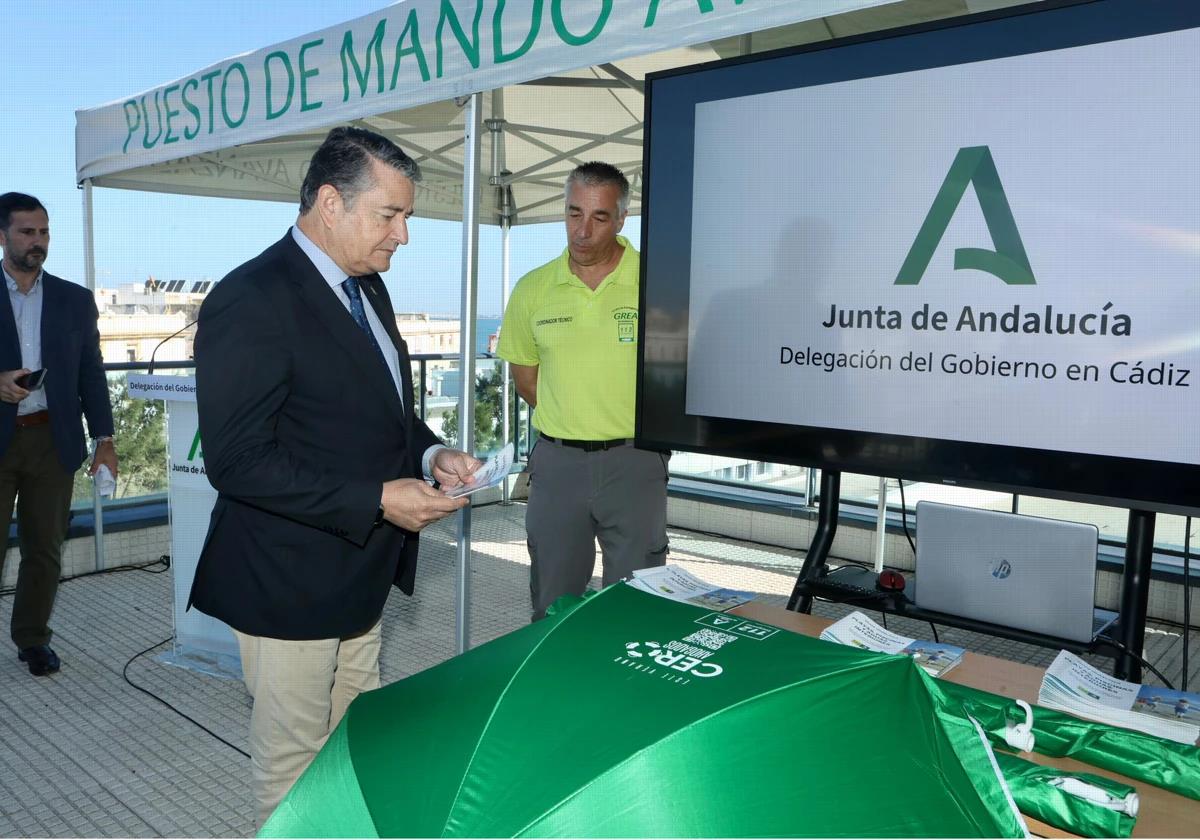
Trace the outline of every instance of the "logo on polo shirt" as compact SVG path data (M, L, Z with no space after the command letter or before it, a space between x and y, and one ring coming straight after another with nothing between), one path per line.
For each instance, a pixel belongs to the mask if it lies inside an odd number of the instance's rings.
M613 318L617 327L617 341L624 343L631 343L636 342L638 314L637 309L632 307L619 307L613 311Z

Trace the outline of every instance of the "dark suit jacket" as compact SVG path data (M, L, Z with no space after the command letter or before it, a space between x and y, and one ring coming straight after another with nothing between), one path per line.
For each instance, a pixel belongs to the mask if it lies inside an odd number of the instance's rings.
M47 371L44 385L52 435L58 456L65 469L73 473L80 467L88 453L82 421L86 415L91 436L113 435L113 421L106 378L99 343L98 314L92 291L47 273L42 273L41 363ZM8 290L4 287L0 307L0 370L7 371L22 368L22 359L16 325ZM18 408L16 404L0 402L0 457L6 451L13 437Z
M288 232L280 241L224 278L201 305L195 348L200 433L208 478L218 494L188 603L248 634L294 640L348 637L368 629L379 619L392 582L412 594L418 537L388 524L374 526L384 480L420 476L422 454L439 440L414 414L409 356L396 327L389 296L378 275L360 280L363 291L398 349L404 396L403 406L387 368L341 302Z

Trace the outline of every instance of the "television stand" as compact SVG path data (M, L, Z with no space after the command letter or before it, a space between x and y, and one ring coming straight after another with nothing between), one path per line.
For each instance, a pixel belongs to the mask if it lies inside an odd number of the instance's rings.
M1080 643L916 608L902 593L881 591L874 588L874 571L844 567L826 575L826 563L836 533L840 500L840 470L823 470L818 505L818 525L787 604L788 610L810 614L814 597L822 597L836 602L859 606L1042 646L1063 648L1077 652L1114 652L1113 675L1120 679L1142 682L1142 667L1138 658L1143 652L1154 536L1155 512L1130 509L1120 596L1119 618L1107 634L1119 644L1114 646L1102 640Z

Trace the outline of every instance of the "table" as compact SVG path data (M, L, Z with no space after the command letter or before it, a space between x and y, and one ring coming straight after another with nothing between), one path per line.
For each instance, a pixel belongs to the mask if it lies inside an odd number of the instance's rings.
M1024 753L1022 757L1040 764L1070 771L1090 772L1120 781L1136 788L1140 798L1140 810L1132 837L1194 837L1200 834L1200 802L1119 774L1071 759L1046 756L1039 753ZM962 662L941 679L1036 704L1043 673L1042 669L968 651ZM816 638L832 621L825 618L751 602L729 612ZM1042 837L1072 837L1077 836L1028 817L1029 830Z

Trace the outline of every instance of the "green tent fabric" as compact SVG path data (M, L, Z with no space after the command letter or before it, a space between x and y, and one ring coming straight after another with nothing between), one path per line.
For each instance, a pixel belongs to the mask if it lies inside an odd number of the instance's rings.
M662 836L967 836L1018 837L1026 833L981 729L912 660L837 646L746 620L658 598L619 584L578 603L563 605L552 617L355 700L338 730L262 830L261 836Z
M1100 790L1117 800L1124 800L1134 793L1133 788L1110 779L1086 773L1071 773L1024 760L1014 755L997 751L996 758L1015 801L1023 814L1039 819L1048 824L1084 837L1130 837L1137 818L1123 811L1107 808L1054 786L1054 782L1065 779L1075 779Z
M1033 730L1036 752L1049 756L1068 757L1157 786L1194 799L1200 799L1200 749L1143 733L1076 718L1068 714L1033 705ZM948 694L960 701L981 724L997 747L1004 745L1004 733L1008 720L1024 720L1024 712L1010 699L966 686L946 683L942 686Z

